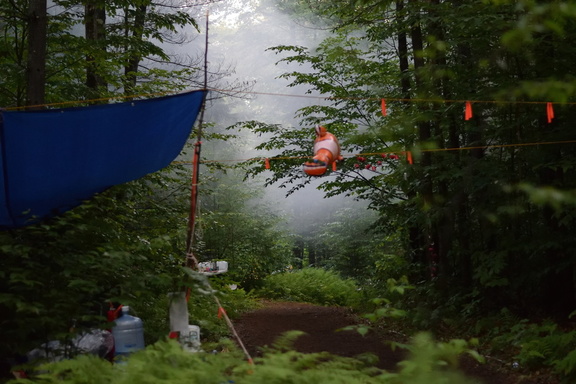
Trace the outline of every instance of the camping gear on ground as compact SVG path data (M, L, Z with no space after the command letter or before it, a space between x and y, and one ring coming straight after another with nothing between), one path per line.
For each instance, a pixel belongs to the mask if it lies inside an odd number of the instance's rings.
M92 354L100 357L104 357L112 350L114 342L111 333L105 330L94 329L89 331L80 333L73 338L69 343L64 344L57 340L46 342L39 347L27 353L26 357L29 362L40 361L48 361L52 362L59 361L66 358L70 358L80 354Z
M26 353L13 368L12 373L16 378L26 378L31 374L35 375L44 372L37 369L41 364L49 362L56 362L74 357L81 354L91 354L103 358L107 357L112 351L114 346L114 340L112 335L108 330L93 329L88 331L78 333L73 339L65 343L58 340L54 340L44 343L38 347ZM27 368L19 367L25 363Z

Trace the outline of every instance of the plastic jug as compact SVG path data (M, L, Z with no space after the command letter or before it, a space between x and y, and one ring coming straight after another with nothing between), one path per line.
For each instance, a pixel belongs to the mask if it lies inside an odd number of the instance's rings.
M137 317L129 315L129 306L122 306L122 316L115 320L115 325L112 329L112 333L114 338L115 348L115 356L125 356L138 350L144 349L144 332L143 323L141 319Z

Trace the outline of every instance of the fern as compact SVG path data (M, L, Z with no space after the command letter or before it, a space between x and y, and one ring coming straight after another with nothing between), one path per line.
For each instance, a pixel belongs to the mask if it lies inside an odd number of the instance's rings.
M456 363L460 354L470 352L468 343L457 339L446 343L435 343L428 334L419 334L407 348L411 353L410 359L401 363L399 371L392 373L381 370L371 365L369 358L356 359L331 355L326 352L306 354L291 350L290 346L299 334L289 333L276 343L276 348L265 351L263 357L255 359L254 365L249 364L237 348L229 341L224 340L217 348L220 353L190 353L183 351L175 341L159 342L130 356L125 363L114 365L93 356L83 356L42 366L34 379L11 380L9 384L30 384L38 382L45 384L155 384L163 382L173 384L216 384L232 382L239 384L273 384L277 383L330 384L469 384L474 383L457 371Z
M566 383L572 383L576 382L576 349L569 352L565 357L558 360L554 360L552 363L555 372L563 377L563 381Z
M505 332L493 339L493 343L501 348L508 348L512 347L518 349L516 359L520 365L534 370L544 368L549 368L558 375L567 383L572 383L576 381L576 331L567 332L560 329L557 324L550 320L547 320L540 324L529 323L527 320L521 320Z
M356 303L359 298L359 294L355 282L349 279L342 279L338 274L334 272L316 268L307 268L302 270L272 275L266 278L263 288L258 291L258 295L267 298L281 300L295 301L313 303L323 305L331 305L350 306Z

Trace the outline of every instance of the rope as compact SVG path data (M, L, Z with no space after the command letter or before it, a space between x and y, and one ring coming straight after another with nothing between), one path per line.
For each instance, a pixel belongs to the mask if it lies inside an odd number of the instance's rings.
M428 103L473 103L502 104L508 104L512 105L521 104L537 104L572 105L576 105L576 102L559 102L537 101L517 101L495 100L454 99L428 98L399 98L383 96L363 97L356 97L352 96L344 97L327 96L311 95L291 94L267 92L249 91L241 91L226 89L211 88L210 90L215 92L243 94L289 97L330 100L336 100L379 101L383 100L390 101L395 101L405 103L409 102Z
M27 106L20 106L0 108L2 110L10 111L11 110L19 110L33 108L64 106L72 104L91 104L118 99L122 100L124 99L147 98L151 97L164 96L172 94L177 94L176 92L168 91L161 91L163 92L147 93L143 94L127 95L118 95L107 97L91 99L81 100L67 101L51 103L47 103L35 105Z
M193 167L192 171L191 184L190 207L186 245L186 249L187 261L186 266L196 270L197 268L197 261L193 255L192 250L194 233L195 231L196 216L198 196L198 179L200 162L201 144L199 140L194 147L194 153L192 161ZM203 124L200 120L198 124Z
M525 143L500 144L479 146L458 147L446 148L424 149L419 150L420 153L431 152L461 151L478 149L502 148L536 146L541 145L568 144L572 144L576 143L576 140L566 140L562 141L535 142ZM311 159L314 156L281 156L279 157L264 157L252 158L209 160L200 160L202 164L234 162L260 161L273 160ZM371 153L343 154L342 156L345 158L380 155L384 152L369 152ZM386 154L396 154L400 155L405 153L407 151L387 151ZM190 164L190 161L174 161L173 164Z
M190 209L186 245L186 266L194 270L197 270L197 261L192 252L192 248L194 239L194 233L196 218L196 212L198 196L197 190L198 186L202 133L203 119L204 121L205 105L207 92L208 55L209 15L207 10L206 17L206 34L205 41L204 64L204 89L206 92L204 96L200 110L200 115L198 120L197 137L197 141L195 144L194 153L192 162L194 166L192 170L191 191L190 202Z
M194 152L192 162L193 165L191 183L190 207L186 246L186 266L193 270L198 271L198 261L194 255L192 249L194 241L194 236L198 202L198 183L200 168L200 158L202 138L202 130L205 108L206 95L208 90L207 86L208 78L208 46L209 16L207 10L206 17L206 35L204 59L204 89L206 93L202 102L199 119L198 118L197 139L194 148ZM205 283L214 300L218 306L218 316L224 318L229 329L237 341L246 357L249 364L253 366L253 360L237 332L234 326L220 302L214 293L215 291L212 287L207 277ZM188 301L192 290L189 287L186 291L186 301Z
M253 366L253 360L250 354L246 348L242 340L238 334L233 324L227 314L225 310L218 299L214 293L212 295L215 301L218 306L218 316L224 318L230 330L236 339L243 352L247 358L248 363ZM206 283L210 286L209 282Z
M312 95L292 94L270 92L248 91L241 91L233 89L217 88L206 88L206 81L207 71L205 73L205 86L203 90L227 94L261 95L279 97L286 97L336 101L340 100L375 101L393 101L405 103L413 102L416 103L454 103L520 105L576 105L576 102L524 101L488 100L460 99L424 98L401 98L384 96L364 97L343 97ZM160 91L162 92L135 94L133 95L117 95L106 97L91 99L68 101L41 104L29 106L17 106L0 108L3 110L18 110L32 108L63 106L73 104L89 104L98 103L104 101L154 97L159 96L163 96L178 93L170 91Z

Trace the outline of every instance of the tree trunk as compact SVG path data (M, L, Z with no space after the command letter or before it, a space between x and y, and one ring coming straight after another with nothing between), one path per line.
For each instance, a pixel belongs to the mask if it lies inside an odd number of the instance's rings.
M106 49L102 43L105 39L106 35L105 30L105 25L106 17L105 8L88 1L85 5L85 35L87 40L92 43L90 49L96 52ZM86 86L90 91L89 98L96 98L101 96L100 89L108 87L103 77L99 74L98 61L94 55L88 54L86 57Z
M30 0L28 11L28 56L26 72L26 105L31 106L38 106L45 103L46 58L47 28L47 0Z
M305 244L303 239L297 239L294 243L292 250L293 257L294 261L294 266L297 270L298 269L303 267L304 253L304 248Z
M311 266L316 266L317 259L316 258L317 253L316 250L316 245L310 242L308 244L308 265Z
M407 23L405 13L405 0L396 0L396 22L398 26L398 44L399 66L401 75L400 82L401 91L404 99L407 106L411 97L411 83L409 73L409 53L407 37L404 27ZM408 236L408 245L411 262L424 267L429 263L429 256L427 252L427 247L430 242L425 232L423 223L412 222L407 232ZM405 191L410 198L415 198L418 191L410 190ZM421 270L422 275L418 279L429 277L428 270Z
M399 65L401 76L401 86L402 94L405 99L409 98L410 81L408 73L409 69L407 35L403 28L401 27L404 23L405 18L401 15L404 9L404 0L397 0L396 3L396 10L398 29L399 31L398 38Z
M423 49L423 39L421 25L417 23L411 27L411 36L413 53L414 66L416 89L424 89L424 82L420 72L425 66L425 61L422 55ZM424 152L421 157L420 166L425 171L421 173L422 182L418 192L422 197L425 206L432 206L432 197L433 189L432 182L429 173L425 170L431 166L431 156L429 152ZM429 121L418 122L418 138L421 143L428 142L431 138L431 125ZM412 250L416 254L415 260L427 260L427 255L426 251L430 244L418 244L416 248ZM430 230L426 224L421 223L420 231L422 235L418 236L411 235L411 239L418 239L421 241L428 241L425 239L431 239ZM425 109L426 105L421 108ZM416 243L411 246L416 246ZM426 207L419 207L423 209Z
M127 47L127 54L129 58L125 66L124 71L125 78L124 83L124 91L125 95L129 96L134 94L137 81L137 76L139 64L142 58L138 51L130 47ZM142 39L144 30L147 11L147 5L140 5L135 12L133 23L129 23L127 19L125 27L127 30L127 34L129 34L129 29L132 29L132 36L134 40L138 40Z

